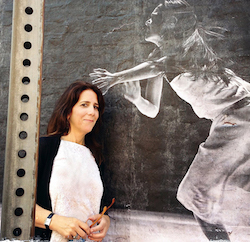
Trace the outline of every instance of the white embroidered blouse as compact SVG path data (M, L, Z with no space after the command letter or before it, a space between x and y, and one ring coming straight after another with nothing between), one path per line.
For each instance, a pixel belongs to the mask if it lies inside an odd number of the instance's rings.
M78 218L80 220L86 222L89 216L99 213L101 199L103 192L103 185L101 179L99 170L91 151L85 146L72 142L61 140L57 155L54 160L50 182L49 188L53 212L59 215ZM53 230L50 242L63 242L69 241Z

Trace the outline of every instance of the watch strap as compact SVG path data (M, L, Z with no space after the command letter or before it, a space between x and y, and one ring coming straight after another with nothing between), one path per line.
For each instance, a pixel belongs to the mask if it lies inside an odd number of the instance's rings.
M47 230L49 230L49 226L51 222L51 220L54 214L55 213L51 212L46 219L44 224Z

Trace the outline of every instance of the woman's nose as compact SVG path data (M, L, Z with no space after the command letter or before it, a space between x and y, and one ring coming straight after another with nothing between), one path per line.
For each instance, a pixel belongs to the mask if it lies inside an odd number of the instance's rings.
M88 111L88 112L90 115L94 115L95 113L95 108L93 106L89 106Z
M148 19L145 23L146 26L148 26L152 23L152 19L150 19L152 18Z

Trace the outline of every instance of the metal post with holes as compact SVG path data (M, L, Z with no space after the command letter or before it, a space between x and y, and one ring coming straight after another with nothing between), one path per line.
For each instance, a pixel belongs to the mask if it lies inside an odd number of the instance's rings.
M13 5L12 39L11 58L9 92L8 115L4 179L1 230L2 238L25 240L31 239L34 235L34 218L36 191L36 175L38 150L40 115L41 82L42 64L43 40L44 10L44 0L15 0Z

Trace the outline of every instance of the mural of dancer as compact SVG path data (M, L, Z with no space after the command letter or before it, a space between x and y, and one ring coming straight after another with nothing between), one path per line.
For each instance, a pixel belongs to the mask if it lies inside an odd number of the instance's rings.
M217 27L212 30L205 27L198 21L192 7L185 0L166 0L155 8L150 19L146 21L147 30L145 40L155 44L156 48L149 56L147 61L132 68L120 72L112 73L100 68L93 70L95 71L89 75L94 78L93 82L101 88L104 94L112 87L118 84L124 84L126 88L125 98L136 106L141 113L151 118L155 118L159 111L164 79L176 94L182 99L191 105L197 117L213 120L209 135L204 143L200 144L198 151L187 173L178 188L177 199L189 210L193 212L194 216L200 225L204 233L209 240L216 240L231 241L223 219L223 210L230 209L230 203L225 204L224 200L229 191L241 191L248 196L250 191L250 180L249 176L250 168L250 84L239 77L230 69L226 68L223 62L209 45L209 40L213 39L217 41L223 39L222 33L225 29ZM143 98L141 89L140 81L147 82L146 90Z

